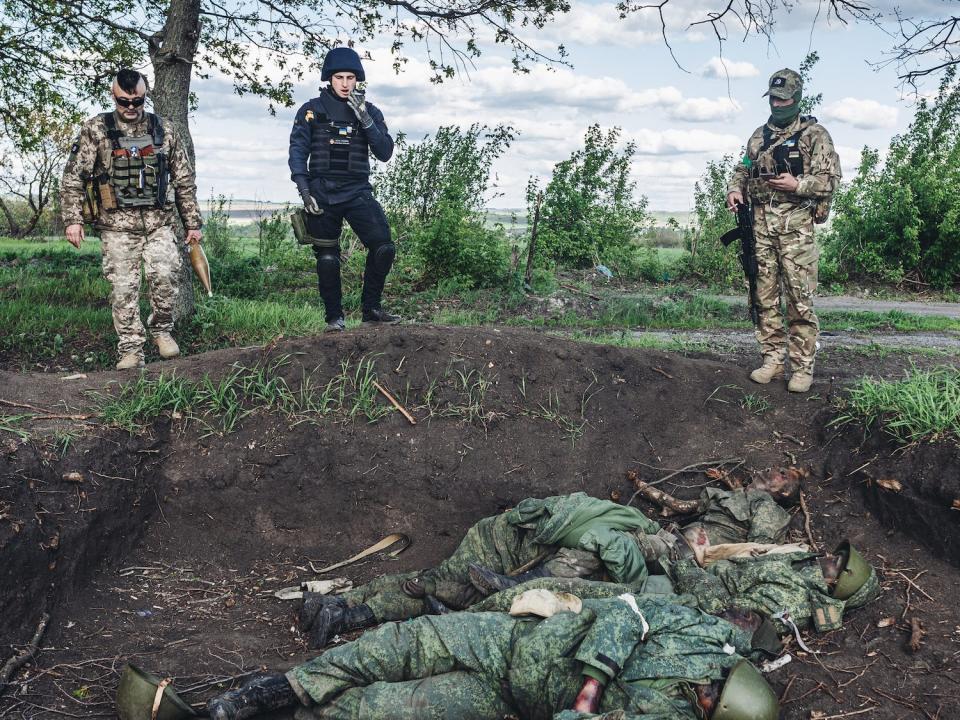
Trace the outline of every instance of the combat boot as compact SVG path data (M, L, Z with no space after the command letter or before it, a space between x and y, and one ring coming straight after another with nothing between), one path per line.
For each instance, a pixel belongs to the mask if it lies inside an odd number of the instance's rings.
M212 720L242 720L264 713L297 706L299 699L284 674L272 674L254 678L241 687L227 692L207 702L207 710Z
M312 648L319 649L327 645L331 638L343 632L371 627L378 623L370 607L364 604L353 607L348 607L332 604L328 604L321 609L314 620L310 629L310 644Z
M177 357L180 353L179 346L170 334L165 332L159 332L154 335L154 342L158 349L160 356L165 359L169 359Z
M300 609L298 617L299 628L304 632L308 631L315 621L317 616L323 608L329 605L338 605L345 608L348 605L342 597L314 592L305 592L303 596L303 603Z
M534 579L553 575L542 565L515 576L503 575L473 563L469 563L469 572L470 582L482 593L489 595L511 588L519 584Z
M394 324L399 323L402 317L390 313L380 308L371 308L362 310L362 322L367 323Z
M750 375L750 379L754 382L761 384L768 384L774 379L782 378L784 375L784 367L782 363L778 363L771 361L765 361L762 367L753 370Z
M122 356L116 365L116 370L126 370L140 368L144 367L144 359L141 351L132 351Z
M801 393L808 392L811 386L813 377L811 372L800 371L792 373L787 386L788 391L792 392Z
M322 331L326 333L331 332L341 332L345 331L345 319L341 316L328 321Z

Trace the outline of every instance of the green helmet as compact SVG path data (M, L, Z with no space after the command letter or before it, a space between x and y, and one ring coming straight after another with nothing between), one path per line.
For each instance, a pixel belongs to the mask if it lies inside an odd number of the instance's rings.
M116 706L120 720L152 720L154 703L162 680L157 677L138 668L129 663L124 669L117 689ZM171 686L166 685L154 720L179 720L197 715L192 708L178 696Z
M838 577L831 596L839 600L846 600L853 596L869 579L874 570L857 550L851 546L848 540L844 540L833 553L841 558Z
M741 660L730 672L725 683L716 708L712 716L712 720L777 720L779 716L779 703L771 687L756 668L748 660Z

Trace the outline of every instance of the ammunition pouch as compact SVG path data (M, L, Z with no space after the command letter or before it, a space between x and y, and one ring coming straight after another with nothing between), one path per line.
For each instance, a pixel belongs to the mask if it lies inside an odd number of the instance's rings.
M166 154L163 150L165 133L160 118L148 113L149 135L140 137L124 137L117 127L113 113L105 113L103 118L112 147L112 153L109 173L103 176L99 183L99 192L102 210L112 210L120 208L151 207L161 209L165 206L169 174Z
M93 178L87 178L84 182L81 210L82 220L83 224L92 224L96 222L101 209L100 196L96 180Z
M818 200L813 209L813 219L816 224L821 224L825 223L829 216L832 202L832 196Z
M831 601L833 602L812 603L812 621L815 627L818 632L825 632L837 629L842 626L843 612L844 605L842 601Z
M317 247L336 247L339 243L339 239L328 239L318 238L311 236L307 228L307 214L303 208L294 211L291 215L291 222L297 243L303 245L311 245Z

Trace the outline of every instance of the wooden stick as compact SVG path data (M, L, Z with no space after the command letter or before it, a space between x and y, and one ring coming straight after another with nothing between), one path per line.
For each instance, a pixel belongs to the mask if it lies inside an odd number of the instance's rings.
M674 379L673 376L663 370L659 367L652 367L651 369L656 372L660 374L661 374L669 379Z
M679 514L690 514L699 510L700 504L699 500L680 500L659 489L654 487L640 479L638 474L633 471L628 471L627 476L637 490L627 504L631 504L632 500L638 494L652 502Z
M915 653L920 650L923 638L926 633L920 620L916 616L912 616L910 621L911 625L911 634L909 642L909 648L911 652Z
M800 506L804 516L804 526L811 549L814 552L818 552L818 546L812 535L810 514L806 503L805 494L802 490L800 493Z
M508 572L507 575L511 577L517 576L541 564L553 554L552 552L544 551L531 560Z
M32 659L39 647L40 642L50 619L49 613L44 613L41 618L36 631L29 643L28 646L8 660L0 671L0 695L2 695L8 686L9 680L18 669Z
M902 572L897 571L897 574L904 578L905 581L915 589L922 594L929 600L934 601L934 599L912 580L909 578ZM916 576L919 577L919 575Z
M79 415L69 414L56 414L51 411L27 404L0 399L0 403L7 406L31 410L35 412L39 413L48 419L58 419L85 420L94 416L90 414Z
M373 380L373 385L389 400L394 407L400 411L409 422L409 423L416 426L416 420L388 391L377 382Z

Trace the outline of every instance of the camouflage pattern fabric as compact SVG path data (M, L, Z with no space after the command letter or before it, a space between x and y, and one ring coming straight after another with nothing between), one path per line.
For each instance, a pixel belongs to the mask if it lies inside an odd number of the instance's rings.
M733 605L756 611L768 617L785 609L800 628L812 622L819 631L833 630L841 627L845 602L833 598L813 553L790 553L752 558L737 558L715 562L704 569L691 560L684 560L671 564L668 571L677 592L691 594L696 600L698 607L707 613L715 613ZM781 623L775 622L781 635L790 632L789 628Z
M171 332L174 324L173 312L179 290L177 281L183 259L173 229L168 226L161 226L147 234L103 230L101 234L103 274L112 286L110 298L115 329L118 335L118 351L120 356L133 352L141 352L146 338L140 316L139 300L142 262L149 290L151 311L148 321L151 332Z
M712 545L728 543L754 542L772 544L781 544L786 541L787 532L791 517L766 491L745 489L727 490L707 488L700 494L700 518L682 528L702 527ZM648 564L668 556L675 540L662 532L657 534L646 534L637 532L632 534L634 540Z
M160 228L174 224L174 202L187 229L199 229L203 223L197 198L195 173L176 124L162 117L164 131L164 149L167 155L170 178L167 204L163 209L155 208L112 210L101 210L95 225L98 229L149 235ZM108 173L111 167L113 147L107 135L107 129L101 116L97 115L85 121L73 146L64 169L60 190L61 212L64 226L81 223L85 178ZM117 127L124 136L135 137L149 134L149 122L145 115L140 121L129 123L114 112Z
M766 491L746 489L727 490L708 488L701 493L702 512L697 524L702 526L712 545L727 543L748 542L780 544L786 541L787 531L791 517Z
M499 718L511 714L534 720L547 720L570 708L587 674L606 682L600 712L624 711L624 718L673 720L698 717L691 703L690 684L716 680L741 659L736 649L747 652L750 639L747 634L721 619L659 599L625 596L606 600L585 600L582 613L561 612L548 619L521 619L498 613L460 613L386 625L291 670L286 677L308 707L297 715L334 720L397 718Z
M657 524L635 509L592 497L582 493L525 500L512 510L497 516L485 518L469 529L453 554L437 566L426 571L385 576L343 595L349 606L368 604L379 622L417 617L425 612L422 600L405 595L401 587L404 581L415 578L419 579L426 591L454 610L466 608L482 598L470 582L468 571L471 562L505 575L541 557L551 574L560 577L597 577L605 568L614 580L641 581L646 575L646 566L635 544L625 535L613 528L642 528L656 532Z
M801 116L784 129L768 124L755 130L747 142L746 153L752 168L774 167L773 153L777 145L802 130L797 146L804 166L797 189L792 193L772 190L763 178L751 176L751 169L738 163L728 186L728 192L739 191L753 202L758 268L757 294L760 307L760 322L755 334L766 362L782 363L788 353L793 371L813 372L819 324L813 309L813 297L817 284L818 253L813 230L815 212L823 212L841 179L840 162L829 133L814 118ZM774 136L773 143L761 154L765 129ZM786 330L781 312L781 283L786 297Z

